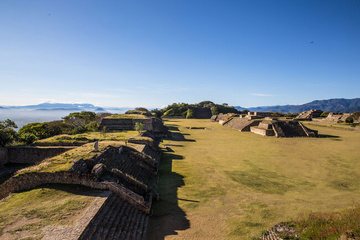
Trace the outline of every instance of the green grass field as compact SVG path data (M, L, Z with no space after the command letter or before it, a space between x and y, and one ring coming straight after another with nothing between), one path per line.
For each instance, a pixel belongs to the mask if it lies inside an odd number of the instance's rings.
M319 132L320 136L316 138L287 138L265 137L248 132L242 132L205 120L183 119L169 119L164 122L173 133L173 137L163 141L163 145L167 147L159 171L160 176L158 189L161 201L153 203L153 215L149 227L151 239L208 239L258 239L262 232L279 222L295 220L302 214L314 212L329 212L354 206L360 199L360 142L360 131L352 131L348 129L323 126L319 123L307 126ZM204 127L207 129L188 129L191 127Z

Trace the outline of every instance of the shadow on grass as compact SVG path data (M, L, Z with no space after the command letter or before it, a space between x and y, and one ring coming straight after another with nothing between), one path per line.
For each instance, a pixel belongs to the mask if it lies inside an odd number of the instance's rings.
M318 136L316 137L321 138L341 138L339 136L331 135L322 134L318 134Z
M188 134L183 134L176 132L172 132L171 135L171 140L174 141L184 141L195 142L195 140L193 139L187 139L183 136L186 135L190 135Z
M158 191L160 195L160 199L158 202L154 201L152 207L152 215L150 219L147 235L147 240L163 240L166 236L173 235L177 235L176 231L189 229L190 223L186 217L186 213L179 207L178 200L198 202L193 200L180 199L177 195L177 191L179 187L184 186L183 176L172 171L172 162L178 160L183 159L183 156L173 154L171 148L166 148L171 150L169 151L165 150L162 155L162 159L159 168L159 174L160 178L158 184Z
M179 128L174 126L168 126L168 129L171 131L179 131Z

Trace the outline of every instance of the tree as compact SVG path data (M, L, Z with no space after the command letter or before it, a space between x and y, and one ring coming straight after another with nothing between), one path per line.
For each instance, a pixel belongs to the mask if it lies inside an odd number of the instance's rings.
M135 130L139 132L140 133L144 130L145 124L138 122L136 122L135 125Z
M148 109L147 109L143 107L139 107L135 108L136 111L145 112L149 112Z
M77 112L71 113L67 116L63 118L65 123L67 123L75 127L76 131L79 132L83 132L86 130L85 126L91 122L94 121L96 121L96 113L88 111L84 111L80 112Z
M65 123L62 121L52 121L54 122L36 123L31 123L24 126L19 130L19 134L21 135L27 133L33 134L39 139L47 138L53 136L61 134L68 134L73 132L74 128L72 125Z
M18 127L17 126L12 120L8 119L4 121L0 121L0 146L4 147L4 146L13 142L17 137L17 132L13 129Z

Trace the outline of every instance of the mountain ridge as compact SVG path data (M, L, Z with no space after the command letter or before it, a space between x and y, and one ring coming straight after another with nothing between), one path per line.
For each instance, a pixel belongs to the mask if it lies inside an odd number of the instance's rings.
M360 98L347 99L343 98L332 98L334 99L320 100L315 100L308 103L303 104L299 105L284 105L268 106L264 106L245 108L239 106L235 106L236 109L241 110L246 109L250 111L267 112L272 112L293 113L299 113L304 111L308 111L312 109L318 109L323 111L336 112L350 113L360 111Z

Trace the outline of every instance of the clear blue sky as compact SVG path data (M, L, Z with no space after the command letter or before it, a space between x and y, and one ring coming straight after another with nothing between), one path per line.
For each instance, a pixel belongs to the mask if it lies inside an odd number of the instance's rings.
M113 1L35 0L1 0L0 8L0 105L25 105L46 102L84 102L106 107L140 106L149 107L161 107L176 102L196 103L205 100L245 107L267 105L299 104L319 99L360 97L360 0L282 0L236 0L232 1L192 0L162 0Z

